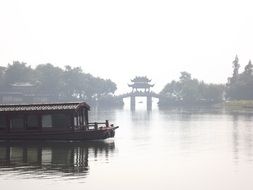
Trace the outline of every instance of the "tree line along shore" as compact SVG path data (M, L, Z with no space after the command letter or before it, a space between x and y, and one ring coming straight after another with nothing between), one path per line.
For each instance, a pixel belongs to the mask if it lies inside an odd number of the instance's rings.
M190 73L186 72L181 72L180 78L176 81L174 80L167 84L161 92L162 97L158 104L162 107L166 107L172 105L216 105L232 107L253 107L253 66L250 59L248 63L247 63L242 72L239 72L240 66L238 57L237 55L232 63L233 70L231 76L228 77L226 84L208 84L203 81L200 81L197 79L192 78Z
M113 95L117 88L116 84L109 79L103 79L92 75L88 73L83 72L81 68L77 67L65 66L64 69L61 68L48 63L49 64L40 64L35 69L23 62L15 61L6 67L0 67L0 83L1 93L5 94L22 93L30 97L42 97L36 101L44 101L48 102L59 101L85 101L92 105L95 104L100 104L119 105L123 103L115 99Z
M0 94L26 93L35 97L47 97L47 101L86 101L92 105L111 106L123 106L123 100L118 98L114 94L117 89L117 84L109 79L103 79L84 72L80 67L65 66L63 69L48 63L49 64L41 64L34 68L23 62L15 61L11 64L9 64L5 67L0 67ZM237 107L248 107L253 108L253 66L250 60L249 61L244 68L242 72L239 72L240 67L238 55L237 55L232 63L232 72L230 77L229 75L226 84L212 84L193 78L189 72L181 72L181 75L178 80L173 80L165 85L165 87L160 91L159 107L180 106L186 106L217 105Z

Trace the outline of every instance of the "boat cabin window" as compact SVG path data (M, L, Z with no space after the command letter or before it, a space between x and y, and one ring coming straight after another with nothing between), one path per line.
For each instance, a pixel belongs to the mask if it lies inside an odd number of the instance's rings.
M87 125L86 110L83 110L82 112L84 120L83 123L85 125Z
M0 115L0 130L6 128L7 126L6 118L5 117Z
M70 114L64 114L61 113L57 114L53 114L52 117L53 127L60 128L67 128L71 126L71 119Z
M42 115L41 120L42 118L42 128L51 128L52 126L52 116L50 115Z
M77 115L74 116L74 126L80 126L87 125L87 120L85 112L85 110L81 111L83 112L78 112Z
M78 126L78 117L76 116L74 116L74 126Z
M78 115L79 121L79 125L83 125L83 118L81 113L80 111Z
M53 127L58 128L66 128L71 126L71 118L70 114L54 113L56 114L52 114L42 115L42 128L49 128Z
M24 124L24 116L22 115L18 115L16 116L12 116L10 119L10 128L13 129L23 129L25 125Z
M28 115L27 118L27 127L30 128L35 128L39 127L39 117L36 115Z

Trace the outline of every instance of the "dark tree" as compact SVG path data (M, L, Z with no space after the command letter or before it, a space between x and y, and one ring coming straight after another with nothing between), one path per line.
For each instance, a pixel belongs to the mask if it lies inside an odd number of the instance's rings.
M231 63L233 63L233 75L231 79L231 83L232 83L236 82L238 78L239 70L240 66L238 57L236 54L235 60Z
M59 95L60 93L60 91L63 87L63 83L62 79L63 75L63 70L58 67L54 67L52 64L48 63L46 64L41 64L36 67L35 72L35 79L37 86L37 91L38 93L54 95Z
M62 69L51 64L50 63L38 65L35 69L33 69L25 63L16 61L11 64L9 64L7 68L0 67L0 82L1 90L7 92L12 92L12 90L16 90L16 92L19 92L17 88L12 89L12 85L17 83L28 84L29 82L29 93L36 95L45 96L53 98L53 100L61 101L62 100L68 101L77 100L81 100L90 102L94 102L102 99L106 101L114 96L112 96L117 88L116 84L109 79L104 79L97 77L95 77L90 74L84 73L80 67L76 67L66 66Z
M15 83L28 83L26 82L33 83L34 81L34 72L31 66L27 66L27 64L23 62L15 61L14 60L13 64L8 64L8 65L4 73L3 77L3 81L5 88L9 87L7 86Z
M191 80L191 74L187 72L183 71L185 72L181 72L180 81L182 82Z
M6 69L5 67L1 67L0 65L0 88L3 88L4 80L4 76Z
M238 72L239 64L234 61L233 64L234 71L233 72L233 77L228 79L228 82L226 86L226 97L227 99L236 100L249 100L253 99L253 90L252 92L253 86L253 66L250 60L247 65L245 67L243 72L241 73Z
M247 65L246 64L243 74L248 76L252 76L253 72L253 66L251 62L251 61L250 59Z
M160 106L167 105L194 105L211 104L215 103L220 102L223 100L223 94L224 86L222 85L210 84L206 84L203 82L198 81L197 79L193 79L191 78L191 74L187 72L181 72L181 75L178 82L173 80L170 84L169 82L160 93L163 98L160 99L159 104Z
M79 97L81 92L82 92L82 83L83 75L84 75L81 68L80 67L72 68L70 67L72 66L65 66L65 69L62 76L63 84L61 91L65 97L74 97L78 98Z

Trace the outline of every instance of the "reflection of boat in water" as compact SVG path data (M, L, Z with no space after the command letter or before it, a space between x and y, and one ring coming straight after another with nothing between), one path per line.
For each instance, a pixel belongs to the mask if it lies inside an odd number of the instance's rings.
M20 142L0 142L0 174L9 174L9 172L13 172L16 174L21 174L28 173L34 176L38 175L41 176L49 177L53 175L68 176L72 177L75 176L84 176L88 174L89 168L89 163L88 165L89 158L104 159L104 157L108 157L108 155L114 152L115 147L114 142L98 141L76 142L42 142L36 141L32 142L26 141Z

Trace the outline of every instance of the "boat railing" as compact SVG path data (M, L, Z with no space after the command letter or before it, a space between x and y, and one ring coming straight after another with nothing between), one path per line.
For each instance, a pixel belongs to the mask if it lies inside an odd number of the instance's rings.
M96 130L104 128L108 128L109 126L109 121L107 120L104 122L92 122L88 123L88 130Z

